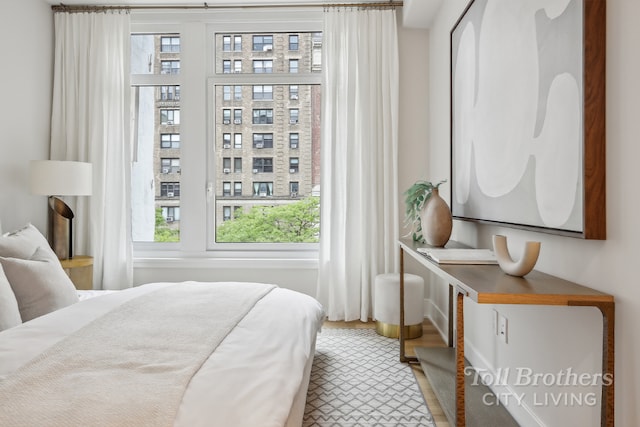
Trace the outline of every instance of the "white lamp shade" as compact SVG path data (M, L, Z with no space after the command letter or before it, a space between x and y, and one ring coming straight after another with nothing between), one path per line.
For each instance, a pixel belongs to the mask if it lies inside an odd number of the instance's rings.
M71 161L39 160L33 160L30 166L30 190L32 194L55 196L84 196L92 194L92 164L83 162Z

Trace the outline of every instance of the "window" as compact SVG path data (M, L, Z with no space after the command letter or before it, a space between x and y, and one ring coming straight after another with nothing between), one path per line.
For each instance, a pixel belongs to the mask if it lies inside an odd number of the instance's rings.
M227 174L231 172L231 158L227 157L223 158L223 163L222 168L223 166L223 173Z
M299 39L297 34L291 34L293 35L289 35L289 50L293 51L297 51L298 49L298 47Z
M234 60L234 73L241 73L242 71L242 60Z
M290 133L289 138L289 145L291 149L298 149L299 145L299 134L297 133Z
M234 196L242 196L242 182L234 182Z
M231 99L231 86L223 86L223 100L226 101L230 101Z
M242 100L242 86L235 86L234 89L234 99L238 101L241 100Z
M162 216L167 223L172 223L178 221L180 221L180 207L178 206L162 206L161 209Z
M298 73L299 65L299 60L297 59L290 59L289 62L289 72L292 73Z
M176 36L177 37L161 37L161 52L180 52L180 38Z
M180 197L180 183L176 182L161 182L161 191L160 196L169 198Z
M298 196L299 186L299 182L295 181L293 181L289 183L290 197L296 197Z
M160 139L161 137L161 148L166 149L176 149L180 148L180 135L173 133L168 133L164 134L161 134Z
M289 88L289 99L292 100L299 100L298 85L290 85Z
M224 50L226 52L231 51L231 37L232 36L226 35L222 37L223 41L223 52Z
M273 194L273 182L254 182L253 185L253 196L262 197L272 196Z
M299 110L297 109L290 109L290 124L298 124L299 118Z
M223 60L222 65L223 63L223 73L231 73L231 60Z
M297 157L291 157L289 160L289 172L292 173L298 173L299 171L299 158Z
M273 35L253 35L253 51L269 51L273 50Z
M273 133L253 133L253 148L261 149L264 148L273 148Z
M179 74L180 70L180 61L172 60L164 60L162 61L161 62L161 74Z
M180 125L180 109L160 109L160 120L161 124L166 125Z
M160 100L165 101L180 101L180 86L160 86Z
M253 60L253 72L256 73L272 73L273 71L273 61L271 60Z
M224 133L223 136L223 148L231 148L231 134L229 133Z
M241 148L242 148L242 135L241 133L238 133L234 134L234 148L238 149Z
M231 182L223 182L223 196L231 196Z
M181 172L180 165L180 158L161 158L161 174L179 173Z
M240 35L235 35L234 38L234 50L237 51L241 51L242 49L242 36Z
M242 171L242 158L234 158L234 172L239 173L243 172Z
M253 124L273 124L273 109L253 109Z
M230 124L231 122L231 109L223 109L223 114L222 121L223 119L223 124Z
M241 124L242 122L242 110L240 109L234 109L234 123L237 124Z
M273 172L273 158L253 158L253 173L269 173Z
M231 220L231 206L224 206L223 209L223 221L226 221Z
M273 85L253 85L253 100L273 100Z

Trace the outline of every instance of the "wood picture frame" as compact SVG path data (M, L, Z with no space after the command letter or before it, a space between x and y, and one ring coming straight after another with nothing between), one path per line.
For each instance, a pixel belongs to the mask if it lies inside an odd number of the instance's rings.
M606 173L605 114L606 0L569 0L545 7L545 1L501 2L490 0L471 0L451 31L451 206L454 219L487 223L588 239L606 239Z

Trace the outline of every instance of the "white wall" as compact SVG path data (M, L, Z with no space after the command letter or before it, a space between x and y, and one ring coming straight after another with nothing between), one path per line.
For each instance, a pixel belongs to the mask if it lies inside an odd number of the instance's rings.
M542 241L542 250L536 269L615 295L616 301L616 426L640 426L640 411L637 404L640 399L640 370L637 366L640 349L640 288L638 284L636 263L640 233L637 212L640 208L637 185L640 180L640 169L637 164L640 153L637 137L640 133L637 101L640 97L640 57L638 53L640 2L633 0L608 0L607 8L607 241L590 241L511 229L456 222L452 238L480 247L491 247L491 234L506 234L515 252L527 240ZM488 368L527 367L538 373L556 373L571 366L576 372L599 372L602 323L597 309L545 307L494 306L509 319L509 344L502 343L492 334L492 308L469 302L465 306L466 341L472 363ZM449 175L449 47L449 32L469 0L450 0L443 3L424 42L429 42L428 87L430 122L429 130L428 173L434 179ZM592 426L599 425L599 406L579 405L568 407L561 405L538 405L532 400L550 392L561 394L570 391L584 394L593 390L587 389L512 387L512 390L526 394L525 405L511 405L510 409L523 425L565 426L569 425ZM417 132L411 142L421 156L424 142L419 140ZM446 284L433 280L431 293L441 293Z
M28 167L30 159L49 159L50 113L52 88L53 28L53 19L50 6L42 0L13 2L2 6L6 9L0 16L0 38L3 42L3 53L4 63L0 70L0 79L3 87L2 94L3 102L0 102L0 128L2 132L0 139L0 217L3 231L13 230L30 221L42 231L46 232L46 220L47 204L45 196L30 196L28 185Z

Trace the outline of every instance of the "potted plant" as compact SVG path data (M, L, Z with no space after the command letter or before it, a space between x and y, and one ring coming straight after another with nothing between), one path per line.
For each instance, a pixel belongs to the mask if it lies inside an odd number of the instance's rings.
M412 237L414 241L425 242L433 246L444 246L449 239L452 227L452 222L451 213L447 204L439 195L439 186L446 182L444 179L436 184L425 180L418 180L404 192L406 208L405 214L406 224L412 226Z

